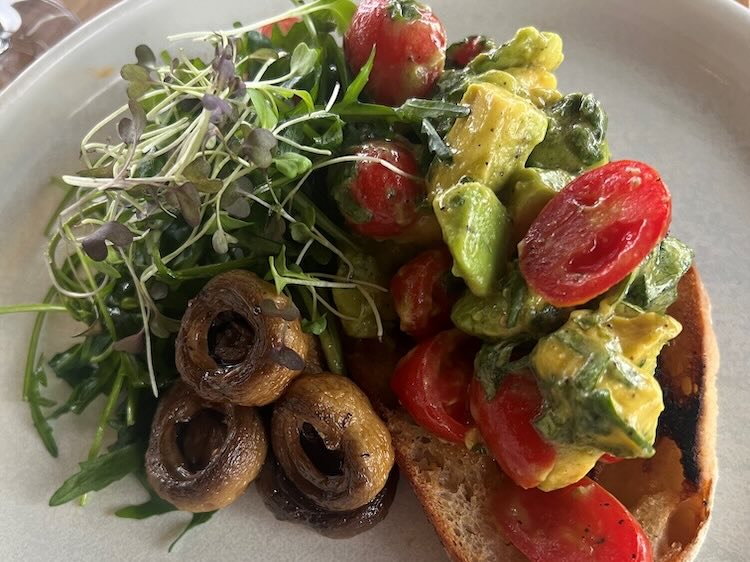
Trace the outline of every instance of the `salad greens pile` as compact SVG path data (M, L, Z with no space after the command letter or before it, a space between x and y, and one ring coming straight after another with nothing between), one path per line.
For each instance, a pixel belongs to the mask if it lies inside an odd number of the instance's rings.
M222 272L239 268L256 272L296 301L305 312L304 330L318 335L331 370L343 372L339 323L358 320L339 311L330 293L358 292L370 306L379 336L383 330L374 296L387 290L360 277L350 256L358 254L360 242L341 228L337 208L324 196L326 168L344 162L372 160L399 174L408 175L385 160L346 154L346 146L377 132L408 134L427 148L423 157L450 159L451 153L440 136L469 109L449 101L411 100L396 108L358 101L372 67L375 51L357 76L350 76L336 35L344 33L357 6L350 0L315 0L264 21L219 32L191 33L169 38L196 40L214 52L211 57L192 57L181 49L158 56L144 44L135 49L136 62L121 67L129 100L93 127L81 142L82 171L61 177L67 189L46 230L50 237L45 259L53 286L41 304L1 308L0 313L37 311L24 375L23 398L29 404L33 423L51 456L59 452L50 422L66 413L80 414L102 396L104 400L90 449L78 472L65 481L49 500L52 506L78 499L134 472L152 497L147 503L118 510L117 516L140 519L176 509L149 490L143 472L143 458L158 394L178 377L174 362L174 340L184 309L208 279ZM85 326L76 344L46 361L38 348L46 313L64 311ZM69 396L59 404L45 396L48 370L71 386ZM256 30L289 17L302 18L285 34L275 27L269 38ZM206 521L212 514L195 514L188 528ZM114 442L104 445L108 430L115 430Z

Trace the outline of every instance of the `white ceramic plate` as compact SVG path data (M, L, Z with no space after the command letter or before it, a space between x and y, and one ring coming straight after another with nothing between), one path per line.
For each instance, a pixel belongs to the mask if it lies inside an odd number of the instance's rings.
M474 0L470 2L432 1L433 6L446 25L452 40L477 31L501 39L510 37L519 26L532 25L559 32L564 37L566 60L559 72L562 90L594 91L609 112L609 142L615 156L642 159L660 169L674 196L674 232L696 249L698 265L712 297L721 353L719 441L720 477L711 528L700 557L704 560L742 560L750 550L746 464L750 456L750 388L745 347L750 328L750 273L748 249L750 203L750 13L730 0L572 1L563 2ZM87 129L126 98L116 70L131 59L133 46L144 41L158 50L167 46L166 35L178 32L229 27L234 20L248 22L287 8L282 0L215 0L208 2L169 0L129 0L84 26L37 62L0 96L0 304L38 301L48 285L41 258L43 243L41 227L56 202L48 178L77 168L78 141ZM117 507L145 499L136 483L128 478L95 495L84 510L71 504L52 509L46 506L50 495L84 455L91 437L92 416L66 420L54 426L62 454L56 461L47 455L34 431L20 393L24 356L32 317L5 317L0 324L0 472L3 490L0 505L0 560L167 560L166 545L186 520L186 514L169 514L143 522L117 519L111 514ZM403 484L388 519L372 531L347 541L328 541L299 526L277 523L252 491L184 541L175 559L309 560L432 561L446 558L409 488ZM58 336L48 348L61 348Z

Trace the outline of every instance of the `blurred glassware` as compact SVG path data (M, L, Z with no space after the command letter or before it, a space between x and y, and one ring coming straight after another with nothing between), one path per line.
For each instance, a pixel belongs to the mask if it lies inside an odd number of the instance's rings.
M0 0L0 89L4 88L27 66L53 45L79 25L80 21L57 0Z

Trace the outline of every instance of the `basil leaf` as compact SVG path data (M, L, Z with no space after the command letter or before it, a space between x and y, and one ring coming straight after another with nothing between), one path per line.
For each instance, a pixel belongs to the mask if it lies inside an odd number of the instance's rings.
M92 491L98 491L138 469L143 465L143 448L138 444L131 444L91 460L80 463L80 470L65 481L62 485L52 496L49 501L49 506L59 506Z

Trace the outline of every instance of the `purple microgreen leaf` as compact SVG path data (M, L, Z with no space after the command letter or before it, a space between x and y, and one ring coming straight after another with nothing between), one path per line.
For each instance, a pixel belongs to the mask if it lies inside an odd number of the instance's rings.
M127 95L129 99L138 99L150 90L150 85L146 82L137 81L135 82L129 82L127 89Z
M277 140L269 130L261 128L257 128L250 131L247 136L243 145L243 152L251 162L262 169L268 168L272 163L275 150L278 144Z
M222 207L228 214L236 218L243 219L249 217L251 210L250 205L246 198L237 197L230 203Z
M135 55L139 66L149 69L155 69L157 65L156 57L152 50L148 46L144 44L139 44L135 49Z
M147 122L146 112L140 104L134 100L130 100L127 104L132 115L132 121L137 140L145 129Z
M159 281L152 281L148 287L148 291L151 297L156 301L164 299L168 294L169 290L167 285Z
M112 345L112 350L136 354L140 353L144 350L145 344L145 336L144 331L142 328L140 331L116 341Z
M205 94L202 99L202 104L205 109L211 112L210 121L215 124L219 123L232 115L232 106L225 100L210 94Z
M176 188L175 193L177 198L180 211L184 219L188 225L194 228L200 224L201 220L201 212L200 208L201 204L200 195L195 186L190 183L186 183Z
M133 145L136 141L136 131L133 122L130 118L125 117L120 120L117 125L117 130L119 138L127 145Z
M297 352L290 348L282 345L282 347L278 348L273 347L269 354L271 359L280 365L292 371L300 371L304 369L305 365L305 361Z
M211 166L205 158L201 157L193 161L183 170L182 174L186 180L194 185L198 191L205 193L216 193L222 188L222 181L217 179L210 179L209 175L211 172Z
M246 95L247 89L245 83L240 77L236 76L232 80L230 84L230 96L236 98L242 98Z
M112 221L102 225L89 235L84 238L81 243L84 251L89 257L95 261L105 261L108 253L106 240L117 246L123 248L128 246L133 240L133 234L128 228L120 223Z
M126 64L121 69L120 74L122 78L129 82L148 82L150 79L150 73L148 69L138 65L139 64Z

